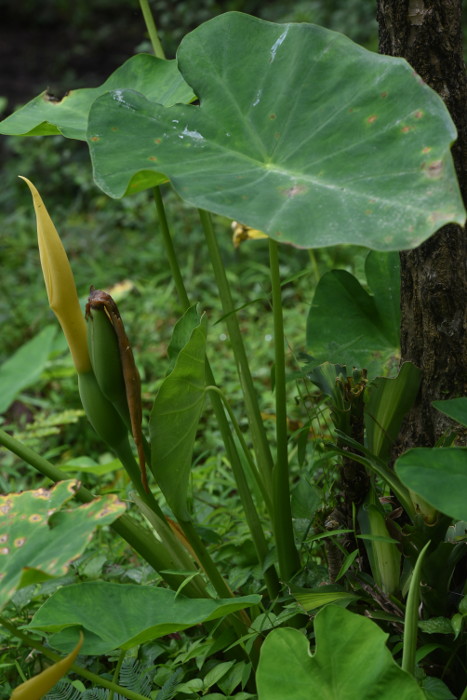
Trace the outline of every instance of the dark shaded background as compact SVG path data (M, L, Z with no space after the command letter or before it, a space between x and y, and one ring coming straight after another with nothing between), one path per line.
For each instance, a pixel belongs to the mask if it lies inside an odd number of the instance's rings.
M69 89L81 87L95 87L104 81L116 68L137 51L151 50L138 0L17 0L0 0L0 112L3 117L47 88L59 98ZM151 6L167 56L174 57L178 45L184 34L217 14L231 10L241 11L274 21L309 21L346 33L353 39L371 48L376 48L375 3L371 0L309 0L305 2L241 0L187 0L180 2L172 0L152 0Z

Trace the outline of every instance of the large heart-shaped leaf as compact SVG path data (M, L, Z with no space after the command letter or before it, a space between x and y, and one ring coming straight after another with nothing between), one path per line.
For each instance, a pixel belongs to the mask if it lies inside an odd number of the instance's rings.
M125 505L118 501L115 495L104 496L73 509L59 509L74 496L77 486L76 480L68 480L59 483L49 490L45 488L0 496L0 608L6 604L18 587L54 576L61 576L67 572L69 563L82 554L97 526L111 523L125 511Z
M229 599L191 599L183 597L168 589L130 584L120 584L97 581L69 585L56 591L35 614L28 628L45 632L52 635L49 639L50 645L61 651L68 651L73 648L77 635L76 626L83 629L85 640L81 653L92 655L104 654L118 648L127 649L150 640L179 631L203 622L216 619L259 603L260 595L253 595Z
M395 464L396 473L404 485L423 498L427 503L443 513L459 520L467 521L467 447L451 447L449 448L412 448L399 457Z
M180 71L200 99L200 105L176 105L168 109L131 90L117 90L98 98L91 109L88 134L97 185L116 198L141 188L140 177L150 183L149 173L165 173L183 198L197 206L241 221L281 241L307 247L351 243L387 250L415 247L448 221L464 222L464 211L449 150L457 132L440 97L424 84L405 60L373 54L340 34L309 24L275 24L238 13L225 13L200 26L182 40L177 56Z
M317 362L328 361L366 369L371 377L381 373L388 361L395 365L394 359L399 353L400 289L399 258L396 253L380 253L372 251L366 258L365 269L368 286L374 294L369 294L360 284L354 276L344 270L334 270L324 274L317 285L307 321L307 347Z
M309 653L309 641L299 630L285 628L272 631L263 643L257 674L258 700L283 700L288 697L297 700L359 700L373 698L380 700L423 700L425 696L412 676L402 670L394 661L389 650L385 645L387 635L372 621L338 606L330 605L320 611L315 618L316 652L312 657Z
M189 102L195 97L179 72L175 61L164 61L148 54L138 54L128 60L113 73L100 87L71 90L60 100L51 99L47 92L42 93L3 121L0 125L0 133L14 135L52 135L61 134L72 139L85 140L89 110L94 100L107 91L128 88L137 90L151 100L167 106L180 102Z

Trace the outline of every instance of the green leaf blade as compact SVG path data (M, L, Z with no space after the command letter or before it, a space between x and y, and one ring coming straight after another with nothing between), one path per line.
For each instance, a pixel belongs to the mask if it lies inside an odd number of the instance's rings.
M404 453L395 463L395 470L402 483L421 497L429 504L438 510L458 520L467 521L467 448L461 447L451 447L449 448L413 448Z
M424 695L413 677L403 671L395 662L385 644L387 636L374 622L335 605L329 605L320 611L315 618L316 652L310 658L308 641L304 635L297 630L286 628L275 630L269 634L262 647L257 676L258 700L282 700L287 697L296 700L308 700L315 697L324 700L359 700L372 697L381 700L423 700Z
M104 496L73 509L60 510L74 495L78 484L74 479L58 483L49 490L41 489L0 496L0 607L4 606L17 588L28 583L46 578L64 575L68 569L68 564L82 553L87 545L96 526L111 523L124 512L125 506L114 495Z
M368 293L353 275L344 270L333 270L324 274L317 285L307 320L307 347L318 363L328 361L354 367L367 369L370 377L383 372L386 366L393 364L399 354L400 290L398 254L372 251L367 256L365 266L368 284L373 294Z
M0 133L12 135L53 135L60 134L70 139L85 140L88 116L91 106L95 99L108 91L129 88L140 92L149 98L168 106L180 102L189 102L195 97L178 71L175 61L164 61L148 54L138 54L128 60L121 66L98 88L87 88L71 90L60 100L51 100L45 91L4 120L0 125Z
M137 645L209 620L213 620L257 604L260 600L259 594L230 599L188 599L168 589L132 584L121 584L96 581L69 585L56 591L35 614L28 628L50 634L50 644L55 648L64 652L73 647L73 642L76 638L76 626L83 629L85 639L81 653L91 655L100 655L118 648L129 649Z
M150 419L150 429L153 470L159 485L169 505L176 517L183 521L191 520L188 505L188 490L193 448L199 421L204 405L206 381L205 352L206 348L206 317L194 317L190 308L184 316L192 325L188 340L180 351L171 372L162 384L156 397Z
M240 221L261 230L277 240L308 248L348 242L387 251L417 246L449 220L462 223L465 215L449 149L457 133L442 100L419 80L405 60L372 54L343 36L311 24L278 25L237 13L226 13L197 28L183 40L177 55L180 70L201 100L199 106L176 105L168 109L125 90L98 98L91 109L88 136L97 184L113 198L127 194L132 178L141 170L166 174L181 196L193 205Z

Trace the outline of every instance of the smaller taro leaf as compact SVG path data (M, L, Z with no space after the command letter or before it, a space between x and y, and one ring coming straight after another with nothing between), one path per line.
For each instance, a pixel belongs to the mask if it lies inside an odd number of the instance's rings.
M72 648L76 639L76 628L82 628L84 641L80 654L97 655L106 654L118 648L125 650L141 644L238 611L259 603L261 596L253 595L228 599L189 599L168 589L130 584L107 583L101 580L62 587L53 594L36 613L27 628L36 631L41 631L49 635L48 642L54 648L62 652Z
M438 410L462 425L462 426L467 427L467 397L460 397L451 399L432 402L432 405Z
M194 443L201 414L204 406L206 379L205 358L207 321L205 316L194 319L189 309L183 320L189 324L191 329L187 334L188 340L179 353L173 369L163 382L155 399L150 419L151 450L155 476L168 504L177 518L182 521L189 521L188 497L189 479Z
M373 377L395 362L399 354L399 323L400 319L399 304L400 295L399 260L397 253L380 253L373 251L367 255L365 268L368 285L373 294L367 292L353 275L343 270L334 270L324 274L317 285L307 321L307 346L317 363L327 361L368 370L369 376Z
M62 507L74 496L77 486L76 480L67 480L57 484L49 490L44 488L0 497L0 609L10 600L17 588L57 576L63 576L68 570L69 563L80 556L89 542L96 526L111 523L124 512L125 506L113 495L105 496L75 508L66 510Z
M458 520L467 521L467 447L450 447L448 448L414 448L410 449L398 458L395 464L395 470L399 478L405 486L420 496L430 505L445 514Z
M32 385L39 377L44 370L50 354L56 333L56 325L49 325L40 331L37 335L22 346L0 366L0 414L4 413L22 390Z
M297 700L309 700L313 698L331 700L361 700L365 698L377 698L381 700L424 700L425 696L412 676L405 672L397 665L385 643L388 636L373 621L335 605L328 605L317 614L315 620L316 652L310 657L308 639L296 629L284 628L273 630L263 643L257 675L258 700L283 700L288 697Z
M12 135L54 135L59 134L72 139L85 140L89 110L95 99L110 90L118 90L130 88L144 94L146 98L167 106L180 102L190 102L195 96L180 74L175 61L166 61L147 54L139 54L130 58L112 74L100 87L71 90L59 101L49 99L45 91L0 123L0 133Z
M464 223L465 214L450 151L457 132L442 99L422 82L405 60L371 53L340 34L308 23L276 24L236 12L227 12L201 25L183 39L177 53L178 68L200 100L200 105L175 105L168 108L129 89L106 93L95 101L90 111L88 137L96 184L114 198L139 190L152 173L166 175L182 198L197 207L237 220L280 241L306 248L351 243L381 250L398 250L417 246L447 222Z

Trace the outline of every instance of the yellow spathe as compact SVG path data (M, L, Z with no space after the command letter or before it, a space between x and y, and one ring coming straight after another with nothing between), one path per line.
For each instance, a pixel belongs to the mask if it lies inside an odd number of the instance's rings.
M86 326L79 302L73 274L66 253L56 229L36 188L27 178L22 177L31 191L36 217L38 242L41 264L50 306L57 317L64 333L73 358L74 364L78 373L90 372L91 364L88 351Z

